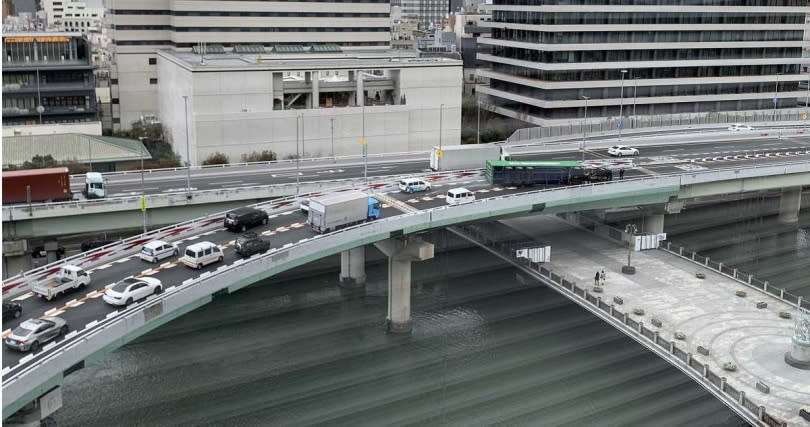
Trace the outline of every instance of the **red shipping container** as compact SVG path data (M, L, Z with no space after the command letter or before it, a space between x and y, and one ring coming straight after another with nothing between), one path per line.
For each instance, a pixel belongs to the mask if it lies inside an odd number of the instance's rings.
M4 204L27 202L27 187L30 186L31 202L63 201L71 198L69 174L67 167L56 167L58 168L38 169L15 171L2 171L2 200Z

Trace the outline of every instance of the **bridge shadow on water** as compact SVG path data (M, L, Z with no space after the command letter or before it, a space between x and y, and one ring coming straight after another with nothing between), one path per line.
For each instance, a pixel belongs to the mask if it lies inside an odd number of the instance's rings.
M217 300L117 350L104 359L66 378L63 409L55 415L59 426L292 426L313 425L380 426L384 425L637 426L737 426L745 424L706 391L670 365L565 298L524 276L480 249L464 247L447 232L439 230L425 239L454 250L413 266L413 333L408 336L386 335L387 273L384 262L370 263L366 288L341 289L334 258L321 263L308 275L271 280Z

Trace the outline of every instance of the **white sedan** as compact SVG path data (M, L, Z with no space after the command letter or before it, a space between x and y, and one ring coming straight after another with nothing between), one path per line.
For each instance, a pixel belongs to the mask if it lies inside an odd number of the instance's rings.
M739 131L753 131L753 128L750 126L742 124L733 124L728 127L728 130L732 132Z
M104 301L112 305L121 306L125 306L130 304L135 301L145 298L153 294L160 294L162 291L162 284L160 280L154 278L144 277L139 278L129 277L118 282L105 292L103 297Z
M620 145L616 145L608 148L608 154L614 156L622 157L623 156L639 156L639 150L631 147Z

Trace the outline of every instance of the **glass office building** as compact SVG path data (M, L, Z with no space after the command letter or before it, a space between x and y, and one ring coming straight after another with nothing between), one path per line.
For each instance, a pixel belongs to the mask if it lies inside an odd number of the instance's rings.
M484 6L492 12L491 37L479 38L479 42L491 46L492 52L478 55L487 66L478 74L490 79L491 85L478 90L486 102L501 113L540 125L557 123L584 116L587 97L589 117L618 117L621 109L623 116L763 110L804 106L806 92L798 84L808 80L808 74L800 72L806 15L810 10L804 0L494 0L493 5Z

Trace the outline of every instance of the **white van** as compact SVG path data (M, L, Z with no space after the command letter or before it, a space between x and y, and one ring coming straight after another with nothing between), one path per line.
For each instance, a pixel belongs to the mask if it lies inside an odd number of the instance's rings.
M422 179L416 178L404 178L399 183L399 188L401 192L411 193L423 191L431 191L431 185L427 182Z
M447 203L451 205L455 205L467 203L475 201L475 196L474 192L462 187L458 188L449 189L446 196Z
M175 243L170 243L160 240L154 240L142 246L141 252L139 254L139 258L145 261L155 263L165 258L178 255L179 253L179 246Z
M189 267L199 269L209 264L216 262L221 262L223 259L223 253L221 249L218 245L207 241L203 241L186 247L184 255L180 260Z

